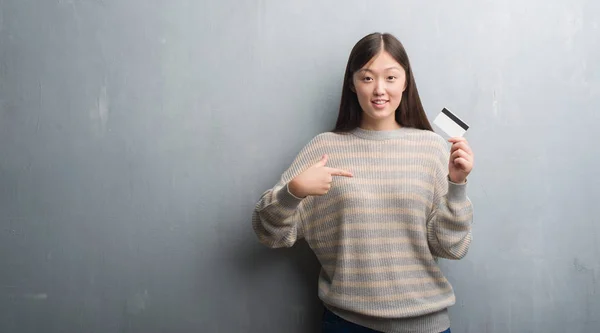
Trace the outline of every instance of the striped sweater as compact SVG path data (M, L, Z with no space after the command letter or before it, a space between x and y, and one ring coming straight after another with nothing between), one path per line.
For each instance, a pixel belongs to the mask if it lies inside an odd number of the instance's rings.
M467 252L471 241L472 205L466 194L466 184L455 184L448 180L449 146L442 137L430 131L408 128L386 131L372 131L358 128L348 133L324 133L317 136L304 147L276 185L261 196L253 214L253 228L260 242L271 248L290 247L299 239L305 239L322 265L319 281L319 297L330 310L345 319L381 332L441 332L450 326L447 308L455 303L453 289L437 265L437 257L460 260ZM326 195L297 198L289 192L287 185L295 176L320 160L323 154L329 154L328 167L344 169L353 173L354 177L334 177L331 189Z

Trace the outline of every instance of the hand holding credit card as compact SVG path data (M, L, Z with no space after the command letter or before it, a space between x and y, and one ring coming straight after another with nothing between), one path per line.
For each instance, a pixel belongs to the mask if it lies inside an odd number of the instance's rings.
M473 153L467 141L463 136L469 128L467 124L445 107L434 120L434 124L448 136L452 145L450 153L449 170L449 174L448 175L451 181L457 183L464 183L472 170L474 161Z

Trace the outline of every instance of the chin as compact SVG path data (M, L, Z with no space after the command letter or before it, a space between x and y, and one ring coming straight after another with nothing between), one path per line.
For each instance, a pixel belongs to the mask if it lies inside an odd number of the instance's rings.
M380 121L381 120L385 120L391 118L395 118L395 112L381 111L377 110L379 111L372 111L367 113L367 116L372 119Z

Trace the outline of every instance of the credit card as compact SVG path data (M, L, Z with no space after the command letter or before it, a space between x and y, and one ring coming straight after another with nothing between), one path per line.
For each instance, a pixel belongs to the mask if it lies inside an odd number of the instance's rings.
M456 115L446 108L445 107L435 119L433 123L447 135L450 137L462 137L470 127Z

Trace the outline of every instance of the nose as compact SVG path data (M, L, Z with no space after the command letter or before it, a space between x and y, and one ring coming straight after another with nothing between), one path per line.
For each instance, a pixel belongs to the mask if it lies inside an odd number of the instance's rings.
M373 94L376 96L380 96L384 95L385 91L385 82L382 82L382 80L376 80L376 84L374 85L374 89Z

